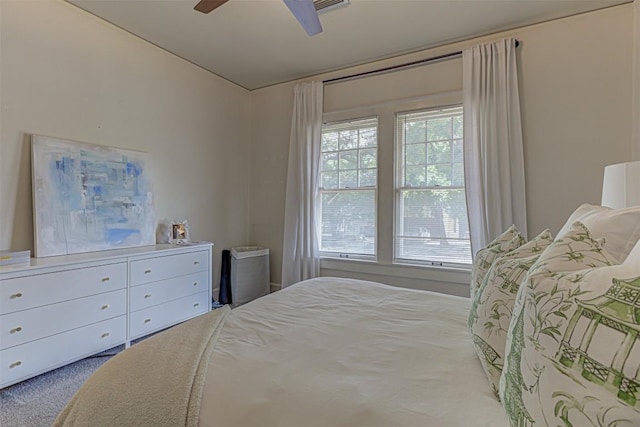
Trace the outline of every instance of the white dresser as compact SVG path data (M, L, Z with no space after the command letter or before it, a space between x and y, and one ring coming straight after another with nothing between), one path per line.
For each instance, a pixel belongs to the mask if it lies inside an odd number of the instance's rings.
M188 246L161 245L56 257L33 259L29 265L7 266L0 267L0 389L7 386L121 344L129 345L132 340L207 312L211 306L211 265L212 243L201 243Z

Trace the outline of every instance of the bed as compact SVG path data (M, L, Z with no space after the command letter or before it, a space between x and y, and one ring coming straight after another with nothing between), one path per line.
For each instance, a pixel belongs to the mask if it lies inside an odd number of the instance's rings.
M172 425L224 427L277 426L504 426L508 424L503 408L489 387L466 328L470 299L350 279L318 278L299 283L235 309L218 309L134 345L109 361L86 382L58 417L55 425Z

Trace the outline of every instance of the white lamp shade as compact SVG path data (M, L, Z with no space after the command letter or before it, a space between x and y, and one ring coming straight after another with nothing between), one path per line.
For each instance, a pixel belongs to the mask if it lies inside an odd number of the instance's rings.
M640 161L629 162L605 166L602 196L601 204L615 209L640 205Z

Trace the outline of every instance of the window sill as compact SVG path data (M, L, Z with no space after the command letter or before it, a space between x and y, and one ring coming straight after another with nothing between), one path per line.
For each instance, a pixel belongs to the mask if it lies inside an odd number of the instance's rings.
M426 266L395 264L383 264L370 260L341 259L331 258L320 258L320 275L326 277L331 276L373 281L390 285L412 289L424 290L465 297L469 297L471 274L471 269L434 266Z

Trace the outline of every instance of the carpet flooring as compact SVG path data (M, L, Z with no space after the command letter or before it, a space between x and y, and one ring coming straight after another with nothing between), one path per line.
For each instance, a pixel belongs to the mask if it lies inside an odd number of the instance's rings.
M38 427L51 426L57 415L89 376L111 357L124 348L123 345L91 357L84 359L6 388L0 391L0 427Z

